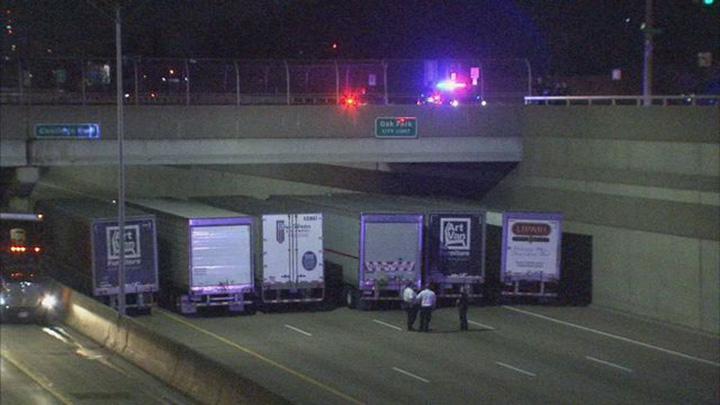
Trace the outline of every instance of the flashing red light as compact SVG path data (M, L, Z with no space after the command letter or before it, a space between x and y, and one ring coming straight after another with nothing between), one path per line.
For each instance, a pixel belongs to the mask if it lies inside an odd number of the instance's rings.
M346 107L353 107L358 105L358 101L356 97L353 95L346 95L341 101L342 105Z
M34 250L35 253L40 253L42 250L42 248L38 246L35 246L33 250Z
M337 50L338 46L338 45L337 43L333 43L332 45L332 49Z

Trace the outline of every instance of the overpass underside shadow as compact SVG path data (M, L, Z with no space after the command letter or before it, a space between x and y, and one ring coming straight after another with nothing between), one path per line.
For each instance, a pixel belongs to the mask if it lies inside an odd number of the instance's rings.
M483 197L517 166L519 162L487 162L483 163L402 163L353 165L301 164L233 165L223 165L201 166L206 170L266 178L371 193L478 199ZM184 166L189 169L193 167Z

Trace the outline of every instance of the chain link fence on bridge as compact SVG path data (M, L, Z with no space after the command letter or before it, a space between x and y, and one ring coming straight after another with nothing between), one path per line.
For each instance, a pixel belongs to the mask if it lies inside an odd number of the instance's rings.
M500 60L307 60L175 59L125 57L123 61L123 96L127 104L244 105L253 104L337 104L345 97L352 96L361 103L376 104L414 104L440 81L452 78L466 87L458 90L468 102L483 100L495 103L523 103L523 97L531 95L532 72L530 64L524 59ZM0 102L30 104L116 104L116 62L114 58L57 58L6 59L1 60Z

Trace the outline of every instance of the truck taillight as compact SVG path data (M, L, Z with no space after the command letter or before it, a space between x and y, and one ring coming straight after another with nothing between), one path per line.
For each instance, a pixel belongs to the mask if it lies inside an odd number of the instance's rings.
M36 253L40 253L42 250L43 249L39 246L35 246L33 249L34 252Z
M14 246L10 246L10 252L14 252L19 253L24 252L28 249L24 246L16 246L12 245Z

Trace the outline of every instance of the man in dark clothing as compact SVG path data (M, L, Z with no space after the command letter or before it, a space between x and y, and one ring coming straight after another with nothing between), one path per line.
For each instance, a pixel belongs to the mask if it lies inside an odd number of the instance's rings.
M468 331L468 322L467 315L469 300L467 292L465 288L463 288L460 293L460 297L457 300L456 304L458 308L459 315L460 321L460 331Z
M414 330L414 325L417 315L419 308L419 304L416 299L417 295L413 287L413 283L408 283L406 287L403 291L403 307L407 313L407 330L410 331Z

